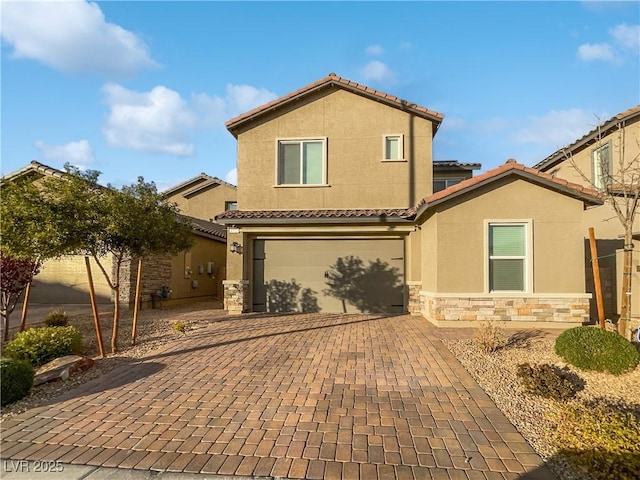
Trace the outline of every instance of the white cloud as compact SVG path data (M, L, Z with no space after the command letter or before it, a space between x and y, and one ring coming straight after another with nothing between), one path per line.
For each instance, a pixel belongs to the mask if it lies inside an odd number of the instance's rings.
M384 53L382 46L378 45L370 45L365 48L365 53L369 55L380 55Z
M583 110L575 109L563 110L559 111L553 110L543 116L537 117L532 117L528 126L520 130L513 135L513 139L519 143L544 145L554 149L570 143L581 137L594 128L598 121L594 114Z
M579 46L578 51L578 56L581 60L586 61L602 60L614 62L618 60L618 57L612 46L606 43L592 44L587 43Z
M379 61L371 61L363 68L361 73L365 78L365 80L376 80L381 82L386 81L393 80L395 76L394 72L385 64Z
M627 26L626 24L620 24L610 30L610 33L614 39L615 42L622 47L630 50L636 53L640 52L640 25Z
M439 131L453 131L464 130L468 126L467 122L463 119L459 117L446 117L443 121Z
M77 167L81 167L94 162L94 152L87 140L83 139L78 141L67 143L63 145L51 145L39 140L35 142L34 146L39 150L43 160L64 163L69 163Z
M626 24L620 24L609 30L611 41L594 44L586 43L579 46L577 56L584 61L593 61L600 60L615 63L623 62L625 54L631 54L636 62L637 56L640 52L640 25L627 26Z
M115 24L107 22L103 13L97 4L78 0L61 2L57 1L23 2L19 1L2 1L1 38L13 47L12 57L36 60L53 68L68 72L90 72L108 75L127 75L142 69L158 66L151 58L146 45L138 36Z
M185 100L179 93L164 86L157 86L147 92L136 92L125 88L117 84L111 83L105 85L103 89L110 112L103 128L103 134L109 145L141 151L160 153L184 157L193 155L195 151L192 139L198 130L207 127L222 127L228 119L252 109L276 98L276 94L265 89L246 85L227 84L225 97L211 96L205 93L192 94L190 100Z
M194 152L194 145L188 140L198 124L198 118L178 93L163 86L157 86L148 92L140 93L129 90L117 84L106 84L103 89L110 112L102 132L109 145L128 148L135 150L169 154L179 156L191 156Z
M225 176L225 181L226 181L234 185L237 185L237 168L232 168Z

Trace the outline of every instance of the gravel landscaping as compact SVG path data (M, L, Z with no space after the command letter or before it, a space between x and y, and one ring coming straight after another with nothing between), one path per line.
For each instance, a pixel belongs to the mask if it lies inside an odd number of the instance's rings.
M554 425L552 415L562 403L525 393L516 374L516 366L521 363L540 364L546 363L562 367L567 367L586 382L584 389L577 394L575 401L586 402L595 400L612 404L622 405L640 415L640 366L631 372L619 376L603 373L583 371L566 364L563 359L554 353L555 335L544 335L540 332L531 331L528 335L512 335L507 345L491 353L484 353L473 339L455 340L442 339L444 343L540 455L556 473L559 480L576 480L585 478L584 472L578 472L567 464L566 460L557 454L557 450L553 445L551 435Z

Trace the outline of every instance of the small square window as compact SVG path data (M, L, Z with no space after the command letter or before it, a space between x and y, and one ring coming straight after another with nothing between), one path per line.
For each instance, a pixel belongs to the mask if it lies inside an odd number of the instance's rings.
M235 201L226 201L225 204L225 210L230 210L234 211L237 210L237 202Z
M383 140L383 160L390 161L399 161L404 160L403 143L403 135L399 134L395 134L391 135L384 135Z

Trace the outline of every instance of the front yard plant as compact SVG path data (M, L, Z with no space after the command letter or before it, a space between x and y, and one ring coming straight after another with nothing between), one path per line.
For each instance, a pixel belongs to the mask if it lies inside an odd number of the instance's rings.
M474 334L474 341L481 351L485 353L490 353L496 351L506 345L506 337L503 328L498 323L489 321L480 323L475 329Z
M588 474L596 480L614 479L619 480L636 480L640 471L640 415L638 411L603 399L587 403L570 402L564 405L555 412L554 420L557 425L553 433L553 440L559 450L559 454L563 456L586 476Z
M1 388L0 397L2 406L12 403L25 397L29 393L34 381L34 369L28 361L9 358L0 358L0 376Z
M31 328L23 332L18 333L14 339L5 346L4 355L12 358L29 361L35 367L40 366L56 358L62 357L71 354L82 354L82 335L74 326L67 326L65 327L51 327Z
M53 310L47 314L44 320L44 324L49 327L62 327L67 326L69 322L68 315L63 311L57 310Z
M555 345L555 352L567 362L581 369L605 372L617 375L633 370L637 367L640 357L637 349L631 342L616 333L597 328L586 326L582 326L567 330L557 337Z
M523 363L518 366L516 375L520 378L526 392L532 394L556 400L562 400L574 397L578 391L584 388L584 382L576 375L571 373L566 367L562 369L554 365L547 364L535 365L531 365L528 363Z

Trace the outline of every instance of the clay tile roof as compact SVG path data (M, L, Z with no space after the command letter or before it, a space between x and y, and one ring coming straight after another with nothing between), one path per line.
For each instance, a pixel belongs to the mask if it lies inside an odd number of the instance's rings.
M179 214L180 217L187 220L191 223L193 230L197 233L203 234L209 238L216 237L212 239L219 240L226 240L227 236L225 227L221 225L201 219L196 218L185 215Z
M468 170L474 170L479 169L482 167L481 163L463 163L453 160L433 160L433 167L434 169L450 167L454 167L463 169Z
M216 216L216 221L225 224L229 224L240 221L247 220L268 220L271 222L291 220L309 219L314 221L333 220L343 220L350 221L359 219L372 220L376 220L385 219L403 221L411 217L414 209L330 209L326 210L244 210L226 211Z
M44 175L61 176L65 175L65 172L55 168L46 165L36 161L32 161L24 167L23 167L18 170L5 175L0 181L3 183L10 180L34 173L38 173Z
M597 140L599 135L606 136L621 122L634 121L640 119L640 104L614 116L572 143L556 151L534 166L534 168L545 171L552 168L559 163L567 159L567 155L573 153Z
M434 134L444 117L442 114L424 107L406 101L393 96L339 76L332 72L328 76L314 82L297 90L233 118L226 122L227 129L233 134L239 126L245 122L253 119L262 114L289 103L321 88L334 86L355 92L375 100L381 101L397 108L408 109L420 116L431 120L434 124Z
M421 211L431 206L453 198L511 174L516 174L528 180L541 183L550 188L554 188L576 198L581 199L587 203L593 205L602 203L599 192L581 185L557 178L549 174L519 163L514 159L509 159L503 165L478 175L435 193L419 202L416 208Z

